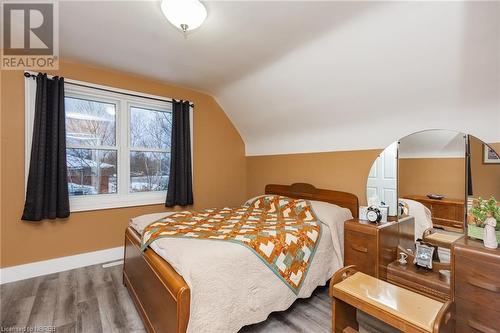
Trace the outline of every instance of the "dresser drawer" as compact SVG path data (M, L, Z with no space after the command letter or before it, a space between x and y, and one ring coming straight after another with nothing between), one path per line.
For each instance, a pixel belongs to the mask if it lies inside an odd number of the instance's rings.
M345 265L355 265L360 272L374 276L376 275L376 262L377 258L376 241L376 236L353 231L349 230L345 230Z
M433 203L431 211L432 211L432 217L434 218L438 218L452 220L458 219L460 218L459 213L459 207L452 205L442 205Z
M495 311L490 309L486 309L482 306L459 298L457 298L455 302L456 320L456 333L474 332L489 333L500 333L500 311Z
M432 220L434 225L441 226L449 227L459 229L463 229L464 225L464 223L458 220L452 220L440 218L433 217Z
M455 296L479 304L479 308L487 308L496 310L500 310L500 273L500 265L492 263L486 263L479 257L473 259L459 254L455 254Z

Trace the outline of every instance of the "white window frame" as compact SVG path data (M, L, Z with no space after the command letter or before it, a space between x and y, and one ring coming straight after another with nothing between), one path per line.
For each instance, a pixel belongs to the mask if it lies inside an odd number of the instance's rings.
M117 151L117 173L118 179L117 183L118 191L114 194L105 194L74 196L70 196L70 211L74 212L116 208L159 204L163 204L166 199L166 191L144 192L129 192L130 184L130 153L131 149L130 140L130 107L136 107L158 111L169 112L173 111L169 99L164 97L147 94L74 80L65 79L66 82L79 84L87 87L65 84L65 93L66 97L82 98L116 104L116 121L115 128L116 136L115 147L96 147L100 149L109 149ZM25 82L25 188L27 185L32 141L35 106L36 84L35 80L28 78ZM193 110L190 106L191 157L193 158ZM134 148L134 150L147 151L161 151L157 149L140 149ZM96 149L94 146L81 146L77 148ZM105 89L110 91L103 91L97 89Z

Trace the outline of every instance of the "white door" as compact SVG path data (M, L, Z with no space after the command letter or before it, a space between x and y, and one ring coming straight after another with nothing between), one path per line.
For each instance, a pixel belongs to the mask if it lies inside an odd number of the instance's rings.
M382 152L372 166L368 177L367 186L367 199L369 204L378 204L382 202L389 206L389 215L397 215L397 144L395 141Z

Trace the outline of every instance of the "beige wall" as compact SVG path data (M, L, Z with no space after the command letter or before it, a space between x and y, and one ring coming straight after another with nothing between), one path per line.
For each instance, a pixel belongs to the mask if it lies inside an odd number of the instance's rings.
M465 158L409 158L399 160L399 172L398 176L399 180L399 196L412 195L425 195L430 193L441 194L450 199L465 199Z
M248 196L251 197L263 193L265 185L269 183L290 184L296 182L308 182L319 188L332 189L354 193L358 196L361 205L366 203L366 186L367 176L373 162L382 150L367 150L336 152L280 155L255 156L247 157L247 182Z
M481 141L475 138L470 139L471 161L471 169L473 185L473 196L487 198L493 196L498 200L500 200L500 164L483 164L483 145ZM489 145L498 153L500 153L500 143L498 143Z
M1 222L1 245L0 266L4 267L114 247L122 245L124 230L130 217L153 212L164 211L165 207L157 205L74 213L67 219L63 220L36 222L25 222L20 220L24 203L24 74L19 71L1 71L1 178ZM69 78L178 99L189 99L195 103L194 120L194 177L193 181L194 187L195 208L240 204L246 197L246 165L243 141L238 133L221 108L212 97L199 92L123 73L66 61L61 63L60 71L52 73Z
M318 187L346 191L358 195L361 204L366 204L366 182L369 169L381 150L367 150L259 156L244 157L244 145L239 135L223 111L213 98L202 93L123 73L66 61L62 62L60 71L55 74L75 79L163 96L193 100L196 105L194 116L194 182L195 208L228 205L238 205L246 198L263 193L265 185L271 183L290 184L296 182L308 182ZM24 222L19 219L22 213L24 196L24 79L20 71L1 71L0 162L0 211L1 241L0 267L4 267L118 246L123 243L123 231L130 217L166 209L161 205L156 205L75 213L65 220L37 222ZM489 193L495 189L500 190L500 175L492 172L493 166L480 166L473 160L473 169L476 193ZM449 197L457 197L464 187L463 181L458 183L455 179L463 179L463 165L455 162L455 166L435 181L447 183L450 189L444 190ZM401 188L401 193L414 194L425 194L429 192L442 192L443 188L423 187L423 181L407 184L410 189ZM416 172L403 166L399 175L412 174L414 181ZM430 167L419 167L430 172ZM494 146L500 152L500 143ZM419 179L427 179L424 173Z
M419 159L399 159L399 190L400 196L414 194L425 195L429 193L437 193L442 194L449 198L465 198L465 160L458 158L421 158ZM473 197L487 197L494 196L498 200L500 197L500 164L483 164L483 142L471 136L470 146L471 150L471 168L473 184ZM498 152L500 150L500 143L489 144Z

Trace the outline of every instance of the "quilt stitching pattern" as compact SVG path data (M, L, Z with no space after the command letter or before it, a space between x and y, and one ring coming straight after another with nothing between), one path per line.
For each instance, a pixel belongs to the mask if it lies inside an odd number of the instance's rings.
M199 211L183 211L168 216L147 226L144 230L141 241L141 247L143 251L155 240L166 237L175 237L208 240L228 241L240 244L250 249L268 267L297 295L306 276L321 236L321 223L317 218L309 202L305 200L295 199L274 195L268 195L255 199L250 205L233 208L209 209Z

